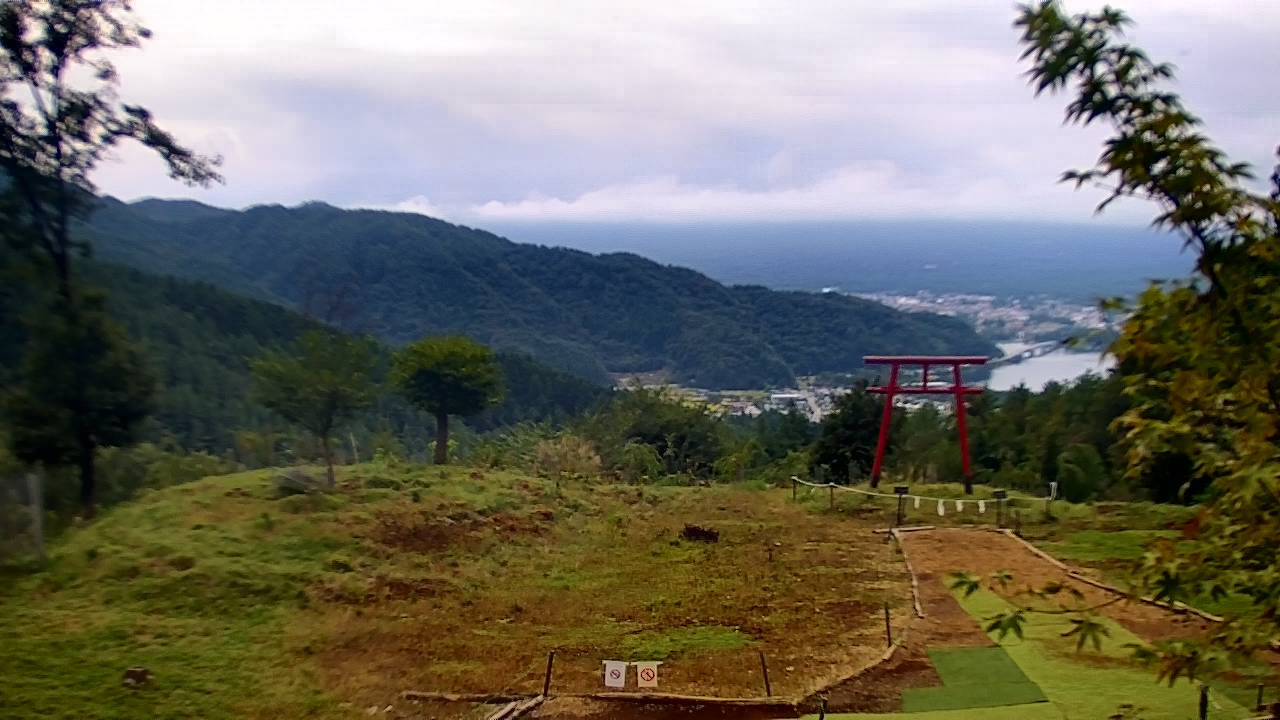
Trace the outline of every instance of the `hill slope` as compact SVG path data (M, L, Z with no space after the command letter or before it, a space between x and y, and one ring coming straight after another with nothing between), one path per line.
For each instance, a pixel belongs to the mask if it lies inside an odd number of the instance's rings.
M235 431L280 428L282 422L251 398L251 358L288 344L304 332L324 326L278 304L238 296L204 283L159 276L127 268L95 263L84 266L88 282L106 290L111 312L141 346L158 384L156 407L148 434L153 441L172 440L184 448L220 451L232 447ZM577 377L546 367L519 353L500 353L498 358L508 382L504 403L467 422L479 430L522 421L557 421L579 413L601 398L608 390ZM432 421L393 397L382 397L370 413L353 424L358 437L384 430L420 445L428 435ZM20 327L13 321L21 305L19 296L0 293L0 389L4 386L6 370L16 367L20 359Z
M157 491L113 510L55 543L47 569L0 585L1 715L6 718L349 718L392 704L397 711L377 717L481 717L482 712L465 707L406 706L402 690L539 692L548 650L557 650L554 685L558 694L598 690L601 658L665 659L661 687L670 692L731 696L759 694L759 650L781 669L772 685L777 695L800 695L865 663L883 650L882 602L904 619L909 596L907 580L891 549L868 532L870 522L832 513L816 525L808 508L785 494L733 487L689 488L567 483L557 492L549 481L514 473L451 467L342 467L336 493L279 498L271 491L270 470L219 477ZM717 527L722 534L713 545L678 539L687 521ZM136 690L121 686L121 673L135 665L154 672L154 681Z
M341 209L317 203L297 207L259 206L238 213L184 201L149 200L130 205L106 198L89 225L99 256L139 268L200 279L244 293L310 310L313 314L397 343L440 332L464 333L501 348L516 349L581 376L602 379L606 374L666 370L680 382L714 388L790 384L796 374L854 370L863 354L905 352L994 353L996 349L960 320L938 316L904 314L865 300L722 285L694 271L659 264L629 253L594 255L572 250L514 243L492 234L413 214Z

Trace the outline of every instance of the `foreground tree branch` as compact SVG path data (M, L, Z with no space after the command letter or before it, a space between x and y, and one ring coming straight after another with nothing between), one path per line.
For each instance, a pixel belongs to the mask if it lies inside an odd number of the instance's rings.
M1201 123L1166 86L1174 71L1123 40L1131 21L1117 9L1068 16L1055 1L1045 0L1023 6L1016 22L1030 67L1028 78L1036 93L1067 94L1066 121L1082 125L1104 123L1113 130L1093 168L1065 173L1064 181L1110 188L1099 212L1121 197L1153 200L1159 206L1152 224L1180 234L1197 259L1195 274L1186 280L1153 284L1141 297L1120 338L1111 346L1133 407L1117 421L1128 448L1129 472L1136 477L1164 453L1177 452L1192 458L1197 479L1210 485L1202 514L1186 540L1158 545L1139 565L1140 590L1168 603L1236 595L1249 599L1248 609L1231 616L1202 643L1172 643L1141 651L1144 658L1158 664L1161 678L1194 677L1219 667L1232 656L1250 654L1280 634L1280 526L1274 521L1280 500L1280 168L1271 176L1272 190L1268 196L1250 190L1251 168L1232 161L1202 133Z

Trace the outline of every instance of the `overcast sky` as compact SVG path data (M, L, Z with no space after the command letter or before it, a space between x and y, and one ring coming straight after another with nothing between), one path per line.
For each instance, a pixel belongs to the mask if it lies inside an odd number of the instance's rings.
M1096 198L1054 183L1061 170L1092 162L1102 133L1061 126L1062 98L1034 99L1020 74L1012 3L1001 0L366 0L134 0L138 15L156 34L143 50L118 54L126 99L149 106L161 122L198 150L224 155L226 186L195 191L168 181L157 161L126 148L96 176L103 191L125 198L189 196L225 207L320 200L343 206L397 207L482 226L486 220L729 220L933 217L1088 220ZM1280 135L1280 0L1124 0L1120 3L1139 23L1132 36L1156 57L1179 66L1179 89L1228 152L1266 171ZM1132 206L1110 216L1113 222L1149 217L1149 212ZM1070 10L1102 3L1068 2Z

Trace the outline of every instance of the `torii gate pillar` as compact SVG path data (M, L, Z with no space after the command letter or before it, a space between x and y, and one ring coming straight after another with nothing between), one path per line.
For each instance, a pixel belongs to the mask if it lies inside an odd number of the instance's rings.
M984 389L980 386L965 386L962 381L961 368L967 365L984 365L989 359L984 356L864 356L864 362L869 365L890 365L889 385L868 387L868 392L885 395L885 402L871 477L871 487L878 487L888 440L894 397L899 394L916 395L953 395L955 412L966 494L972 494L973 488L969 451L965 402L965 396L981 394ZM952 385L929 387L929 369L938 366L951 366ZM902 365L921 366L922 379L920 384L904 386L897 383Z

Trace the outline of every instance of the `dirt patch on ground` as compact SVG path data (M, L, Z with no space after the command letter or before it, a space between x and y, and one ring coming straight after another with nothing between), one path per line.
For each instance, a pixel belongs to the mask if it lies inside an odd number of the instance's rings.
M904 645L891 659L825 691L828 712L901 712L901 691L910 688L939 686L941 681L927 656L927 649L931 647L954 647L983 646L993 644L975 620L962 608L947 588L945 572L939 572L933 562L923 562L919 552L910 546L907 551L917 574L921 604L926 617L912 619ZM820 705L819 696L814 696L805 701L804 710L815 713Z
M901 693L904 689L942 685L940 678L920 645L903 648L889 661L873 668L855 678L839 684L820 696L809 697L801 706L806 713L819 712L821 701L825 697L827 712L852 712L893 713L902 711Z
M354 593L352 598L309 593L316 602L291 627L290 645L319 670L329 691L358 708L395 703L402 690L535 693L541 690L548 651L556 650L552 694L565 696L602 690L601 660L662 658L661 691L711 697L748 697L765 695L759 652L766 654L773 696L799 697L847 675L881 654L884 644L883 605L889 602L895 634L900 633L910 617L910 593L905 570L893 547L864 524L840 514L820 516L784 495L731 488L659 489L601 485L566 489L558 508L535 506L491 513L447 502L383 505L357 519L360 547L345 554L351 570L326 572L323 585ZM611 704L593 717L654 717L721 717L719 707L653 708ZM718 542L696 542L680 538L686 524L718 531ZM473 717L463 709L439 708L434 717ZM750 717L739 707L729 716Z

